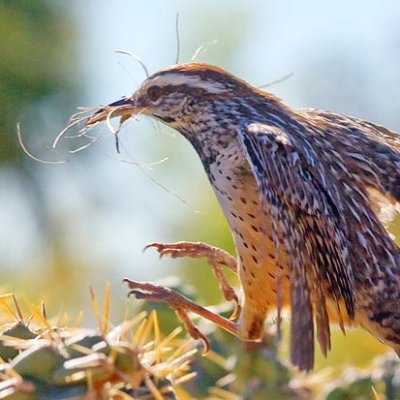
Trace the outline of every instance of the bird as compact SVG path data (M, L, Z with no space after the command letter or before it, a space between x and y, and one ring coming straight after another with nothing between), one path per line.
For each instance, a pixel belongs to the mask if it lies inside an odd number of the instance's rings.
M237 257L230 256L222 250L201 243L149 244L161 253L178 257L183 255L206 256L217 272L217 264L225 264L238 274L240 285L240 299L236 299L225 282L220 283L225 293L240 303L238 320L233 322L195 305L187 299L150 284L131 283L137 294L147 290L147 296L171 303L196 338L203 338L186 318L185 309L199 313L244 340L260 340L263 336L265 318L272 310L277 309L279 323L282 306L291 309L290 349L292 365L309 372L314 366L315 338L325 356L331 350L330 325L337 324L344 330L348 327L361 327L400 354L400 250L385 225L400 209L400 134L375 124L353 117L317 109L294 109L283 103L279 98L216 66L195 62L172 65L149 76L135 92L99 109L88 117L86 124L89 128L109 118L120 117L122 122L138 115L148 116L176 130L188 140L197 152L233 235Z

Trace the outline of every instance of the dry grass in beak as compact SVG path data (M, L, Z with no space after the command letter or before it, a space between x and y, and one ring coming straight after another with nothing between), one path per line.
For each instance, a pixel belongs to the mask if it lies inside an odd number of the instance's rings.
M128 103L129 99L124 98L114 103L100 108L92 107L79 108L80 111L73 115L70 119L68 124L56 137L51 147L55 150L61 140L61 139L68 138L72 139L81 138L86 138L90 141L75 149L69 151L69 153L76 153L85 149L98 140L99 136L95 136L89 135L89 131L100 122L105 121L109 130L115 138L117 150L119 154L119 147L118 134L123 123L133 115L132 109L132 105ZM119 126L116 130L111 123L111 119L120 116ZM84 126L75 134L66 136L71 129L76 127L81 124Z
M120 116L121 117L120 121L120 125L128 119L133 115L132 110L132 105L126 104L118 106L106 106L98 110L88 118L85 126L90 127L99 122L112 119L112 118Z
M52 148L56 149L61 139L65 138L65 137L69 138L73 138L88 137L93 140L93 137L89 137L88 134L89 130L94 126L94 124L88 125L87 121L88 121L93 114L99 111L99 109L92 107L86 107L84 108L77 108L81 111L79 111L73 115L72 115L67 126L57 135L52 144ZM68 132L73 128L80 124L80 123L84 123L84 127L79 130L75 135L70 136L66 136L67 132Z
M100 122L105 120L109 130L115 138L115 142L117 153L120 153L119 142L119 133L123 123L131 117L133 116L132 105L123 103L117 106L111 105L105 107L99 110L88 119L86 123L86 127L90 128ZM111 123L111 119L120 116L119 126L115 130Z

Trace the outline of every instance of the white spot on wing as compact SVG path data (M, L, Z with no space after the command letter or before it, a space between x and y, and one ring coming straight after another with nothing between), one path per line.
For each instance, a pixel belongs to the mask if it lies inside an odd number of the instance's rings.
M367 190L368 196L370 200L372 206L375 212L377 213L378 217L383 224L387 224L393 220L396 214L400 212L400 204L397 202L390 196L380 192L374 188L368 187Z

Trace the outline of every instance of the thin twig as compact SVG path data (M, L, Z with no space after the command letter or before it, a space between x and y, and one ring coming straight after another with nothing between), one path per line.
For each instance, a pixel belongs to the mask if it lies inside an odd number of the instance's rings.
M157 161L150 163L139 163L135 161L117 158L107 155L105 155L109 158L115 161L123 162L124 163L133 165L138 167L142 167L146 168L150 171L154 170L152 168L152 167L160 165L169 160L169 157L166 157L158 161Z
M23 141L20 126L19 122L17 125L17 134L18 142L24 153L32 159L38 162L45 164L63 164L67 162L69 160L52 161L43 160L38 158L30 153L26 147Z
M119 133L122 126L122 123L120 122L117 130L114 129L111 123L111 118L113 117L113 113L118 110L118 108L116 109L111 109L109 113L107 114L106 123L106 124L110 131L113 135L115 139L116 150L118 154L120 153L119 138Z
M90 142L75 149L67 151L71 154L75 154L89 147L98 140L98 137L94 137Z
M147 78L150 76L149 72L144 62L139 57L134 54L127 51L121 50L116 50L113 52L120 54L127 55L135 59L141 66L144 71Z
M213 39L212 41L205 44L200 45L196 50L194 54L190 60L192 62L196 61L199 56L207 51L209 48L217 43L217 39Z
M293 76L294 74L294 72L292 72L276 80L266 84L257 87L260 88L265 88L281 83L286 80L287 80Z
M126 148L122 145L124 151L129 158L132 164L133 164L149 179L155 184L166 192L171 195L177 199L182 203L187 206L190 210L197 214L201 213L199 212L201 211L196 210L190 203L185 200L178 194L170 190L161 183L156 180L148 171L144 169L142 164L138 163L134 160L132 156ZM119 160L126 163L128 162L125 160Z
M78 114L74 114L71 118L71 123L69 124L62 130L60 132L56 137L53 142L52 147L54 149L56 148L59 142L63 137L67 131L81 122L88 119L90 115L77 119L73 118ZM82 136L84 136L86 127L81 131L83 131ZM96 124L94 124L89 128L91 128Z
M175 28L176 36L177 48L177 52L176 57L175 64L178 64L179 63L180 53L180 43L179 26L179 13L176 14Z

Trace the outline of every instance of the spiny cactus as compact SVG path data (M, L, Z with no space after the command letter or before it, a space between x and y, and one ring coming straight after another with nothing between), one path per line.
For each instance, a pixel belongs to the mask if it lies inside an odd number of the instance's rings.
M157 314L142 312L132 319L127 319L113 329L108 330L108 319L103 319L99 330L55 326L46 318L44 307L33 309L31 317L26 321L18 307L16 313L7 305L5 309L10 317L10 321L3 324L0 340L0 398L11 400L108 399L176 399L175 387L195 375L190 371L190 362L197 351L192 341L178 339L181 328L174 329L168 336L162 336L158 325ZM93 304L99 320L97 301L92 293ZM4 307L6 303L3 295L0 302ZM106 298L106 309L110 300Z
M91 290L92 302L98 329L86 329L65 323L64 316L55 322L47 318L44 305L29 308L29 317L25 318L13 296L0 296L0 399L14 400L107 399L163 400L205 398L209 400L286 399L330 399L396 400L400 393L400 364L397 358L386 355L376 359L369 368L362 370L346 368L341 376L334 375L325 370L304 377L278 360L276 343L271 335L269 344L252 345L252 352L232 336L217 329L208 329L211 346L208 357L196 357L196 343L192 340L181 339L181 328L173 328L179 322L172 318L167 307L162 308L159 304L143 303L147 311L138 312L134 318L126 318L118 325L112 328L109 319L110 294L107 286L103 310L99 306L96 296ZM163 336L158 315L164 320L164 332L172 331ZM15 304L10 306L10 298ZM227 315L232 310L226 309Z

